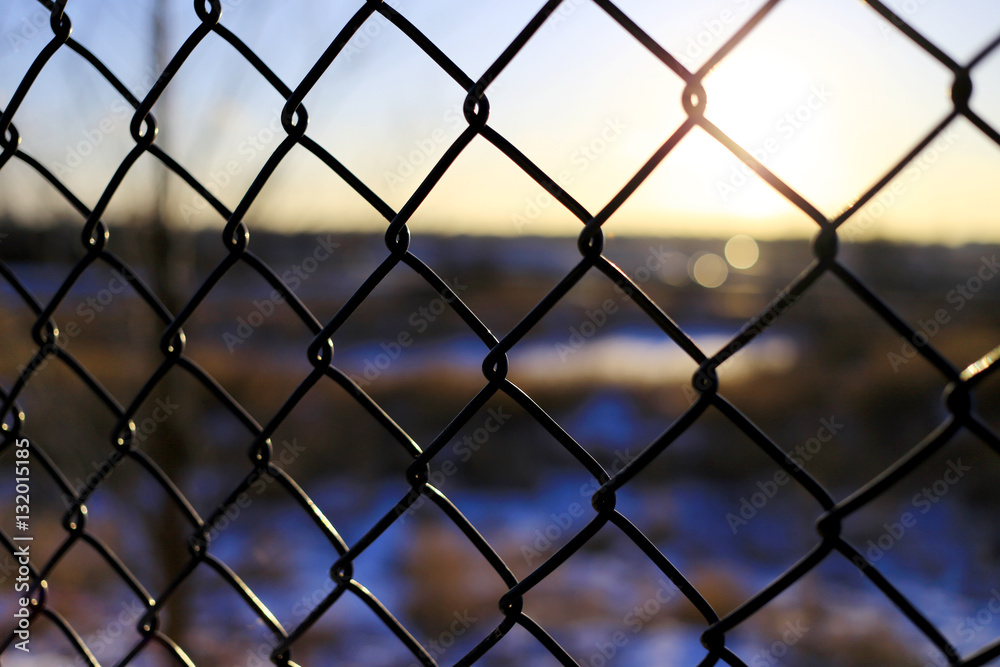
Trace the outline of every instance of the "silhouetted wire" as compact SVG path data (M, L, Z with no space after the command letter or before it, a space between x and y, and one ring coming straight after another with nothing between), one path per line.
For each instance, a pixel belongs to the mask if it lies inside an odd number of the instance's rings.
M0 115L0 169L14 156L45 179L83 218L81 241L84 252L47 303L38 300L7 263L0 263L0 276L35 320L30 333L37 349L10 388L1 387L3 439L0 454L27 435L18 399L43 364L53 356L84 383L116 421L107 461L81 488L74 488L40 443L29 438L32 457L67 499L63 540L45 563L30 563L32 621L51 623L66 638L66 648L88 665L101 664L72 626L49 604L46 581L75 545L89 547L135 596L144 611L136 626L139 638L119 664L128 664L155 643L181 665L194 665L182 647L159 630L159 614L196 570L214 571L273 635L272 663L292 666L295 644L348 592L361 600L422 665L437 665L434 655L354 576L354 564L376 540L422 497L428 497L461 532L508 589L498 602L504 618L453 664L469 666L487 654L518 624L562 665L579 664L523 607L532 590L602 531L617 529L658 568L705 619L703 665L746 665L726 644L726 635L836 552L855 565L952 665L979 666L1000 655L1000 640L964 657L899 589L840 534L844 520L880 496L965 430L1000 454L1000 436L972 410L971 390L996 368L1000 347L961 371L928 342L914 347L949 383L944 399L949 415L936 429L881 474L839 502L721 393L716 368L752 342L826 274L837 279L875 314L908 340L918 333L837 259L837 230L961 116L999 145L1000 134L970 108L972 69L1000 46L1000 35L962 66L881 1L865 0L869 6L953 74L952 110L870 189L833 221L705 117L706 96L702 81L782 0L766 1L697 71L692 72L610 0L592 1L685 83L682 103L689 116L599 212L591 213L489 123L491 84L528 43L562 2L548 0L478 80L468 75L398 10L379 2L364 2L297 86L286 85L251 48L222 24L222 0L194 0L194 12L201 22L178 49L145 97L138 99L95 54L74 39L66 1L37 0L51 15L52 37L35 58ZM635 282L603 255L602 227L692 129L700 127L818 225L813 263L710 358ZM711 409L733 424L817 501L819 539L805 556L731 612L721 617L682 572L616 507L616 494ZM583 278L596 270L630 297L660 330L700 366L691 383L699 397L668 428L615 474L610 473L508 376L508 354ZM410 250L409 218L477 135L493 145L581 221L581 261L502 338L497 338L450 286ZM467 126L397 212L333 155L306 134L305 97L356 34L377 12L434 61L464 91ZM515 401L600 484L591 501L597 515L527 576L519 580L481 533L429 479L429 465L451 439L498 393ZM403 263L443 298L483 345L484 387L423 450L350 376L336 366L332 339L376 287ZM386 257L325 326L266 263L248 250L250 231L243 217L277 166L296 144L315 155L386 220ZM155 143L154 103L209 32L226 41L286 101L280 118L286 134L233 211L227 208L209 189ZM400 500L351 545L296 482L274 461L271 437L298 403L324 378L333 381L371 415L413 460L400 485ZM259 424L210 374L185 355L184 327L211 290L240 262L276 288L314 339L305 352L313 369L267 424ZM105 249L111 232L101 217L132 165L147 152L198 193L225 222L222 260L177 314L171 313L125 261ZM42 163L19 149L20 135L14 122L28 92L55 53L64 48L82 58L135 109L130 128L136 145L122 161L93 210ZM336 552L329 571L335 588L299 623L287 631L251 588L212 551L211 529L256 481L268 476L299 506ZM171 370L187 373L241 424L249 439L249 463L243 479L211 514L203 518L150 456L136 449L134 416ZM134 396L122 403L60 343L54 314L84 273L97 262L117 271L163 325L160 364ZM124 460L135 461L164 492L190 526L187 563L163 590L150 592L110 548L87 529L86 501ZM0 545L13 556L16 546L5 526L0 528ZM9 651L17 636L12 633L0 642L0 656Z

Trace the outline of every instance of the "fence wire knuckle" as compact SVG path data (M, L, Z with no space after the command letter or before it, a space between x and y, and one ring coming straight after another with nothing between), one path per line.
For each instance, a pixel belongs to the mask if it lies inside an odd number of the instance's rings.
M28 428L19 398L45 364L61 364L91 392L113 424L101 472L76 489L47 451L46 442L29 441L36 468L65 497L61 542L47 561L29 563L31 619L54 625L83 665L103 664L50 600L46 580L59 568L72 568L71 548L89 548L131 592L143 613L134 620L137 638L120 666L149 653L168 653L175 664L193 665L183 646L162 631L160 615L180 588L197 574L211 576L236 595L272 637L267 656L274 665L295 665L296 643L345 597L354 596L368 607L420 665L438 665L440 660L356 577L356 565L387 530L427 500L452 523L506 589L495 603L503 615L497 627L473 629L479 641L464 657L449 656L451 664L470 665L489 655L517 625L562 665L580 664L526 611L534 589L603 531L619 531L671 582L704 620L702 664L747 665L726 642L731 632L828 559L843 558L858 569L952 665L980 665L1000 655L1000 641L964 657L899 588L842 535L843 524L964 431L1000 454L1000 436L974 411L974 388L996 369L997 349L962 370L929 342L916 349L946 383L946 420L882 473L840 501L725 396L717 367L740 353L809 293L819 277L837 280L869 311L908 340L918 331L838 259L838 230L949 126L963 117L1000 146L998 131L970 108L973 69L1000 44L996 38L966 65L958 63L884 2L865 1L906 38L953 73L951 112L849 209L832 220L707 118L704 77L730 54L782 0L767 1L696 71L691 71L610 0L592 1L683 83L682 105L688 117L602 209L591 212L490 124L490 86L560 6L560 0L547 1L479 78L467 73L399 10L381 2L364 2L299 82L285 82L244 41L225 26L227 2L195 0L192 7L199 21L140 100L97 56L73 37L72 2L37 0L50 13L50 35L0 113L0 170L15 158L42 178L80 215L80 255L49 301L38 300L10 264L0 262L0 277L32 321L30 336L37 348L12 385L0 387L3 438L0 457L8 456ZM687 134L699 127L815 223L814 260L717 352L708 355L641 286L604 255L604 224ZM807 493L816 513L817 542L795 564L728 614L719 615L690 580L618 508L618 494L710 410L730 422ZM596 275L625 295L699 367L690 382L697 398L621 470L609 471L509 377L509 353L585 278ZM580 222L577 263L504 336L495 335L454 288L411 250L410 218L460 154L477 137L491 144ZM466 125L399 210L394 209L337 158L309 137L305 98L369 19L382 17L454 81ZM522 578L517 578L499 553L433 480L429 471L447 444L499 395L517 403L594 481L590 503L597 514ZM384 279L399 272L416 273L481 344L483 387L423 448L338 363L337 334ZM317 317L274 268L250 250L253 230L245 215L282 160L294 148L310 152L385 219L385 258L328 321ZM279 121L285 133L233 210L158 145L153 106L208 35L223 40L284 100ZM288 416L320 383L331 382L368 414L411 461L398 481L398 501L351 544L285 469L274 439ZM266 423L259 423L222 384L188 355L185 327L224 278L239 265L257 275L291 307L292 315L312 338L304 351L311 369ZM88 63L131 107L130 131L135 144L122 160L90 210L62 180L22 149L16 121L30 90L54 55L59 51ZM129 263L107 249L114 230L102 220L110 202L139 158L147 154L207 201L223 228L216 269L179 304L165 303ZM218 526L256 483L287 496L334 551L323 600L297 624L285 628L254 590L213 551ZM142 410L157 398L157 388L169 373L183 374L239 425L247 443L239 481L210 513L202 514L157 462L137 446ZM87 271L99 268L120 272L131 292L160 324L158 365L133 395L116 396L63 344L55 313ZM184 565L155 591L91 530L87 502L125 462L140 467L162 491L185 523ZM18 546L6 525L0 527L0 547L13 556ZM0 640L0 657L14 656L15 633Z

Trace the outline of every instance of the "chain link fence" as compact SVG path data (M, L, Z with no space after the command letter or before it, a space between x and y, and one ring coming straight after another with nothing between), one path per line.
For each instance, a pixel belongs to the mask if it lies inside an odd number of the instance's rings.
M972 406L977 388L996 371L997 347L963 370L926 339L916 349L946 384L947 417L909 451L859 489L838 500L724 395L716 368L753 346L761 334L811 296L820 277L836 280L906 341L922 335L838 259L838 231L956 121L963 118L1000 146L1000 133L970 107L973 70L1000 46L1000 35L965 64L956 61L881 1L865 2L953 75L952 110L864 195L832 220L704 116L708 100L702 82L782 0L768 0L697 70L691 71L610 0L592 1L684 83L685 121L600 211L589 211L490 124L490 85L562 4L549 0L477 80L465 72L400 12L383 2L366 2L343 27L302 80L287 84L224 23L225 0L195 0L192 10L200 21L140 100L94 53L72 38L72 2L39 0L47 13L51 37L2 108L0 170L18 161L46 180L79 213L82 251L49 300L38 300L11 264L0 264L0 274L32 319L33 354L11 386L2 387L4 436L0 455L30 481L32 493L64 496L60 541L48 558L33 557L19 508L4 517L0 541L24 575L13 597L14 623L4 617L0 659L15 661L30 628L56 628L79 664L102 665L101 649L78 632L53 600L73 598L45 583L62 570L72 570L83 545L127 588L130 602L120 621L136 627L137 639L117 664L152 664L165 656L171 664L195 664L163 618L181 613L169 606L209 570L236 594L269 636L253 664L296 665L296 646L351 596L372 612L418 665L486 663L515 628L525 632L556 664L581 665L527 610L534 592L590 544L612 530L632 543L662 575L663 586L648 590L660 602L682 595L703 622L701 665L748 665L726 638L829 559L846 559L939 651L940 664L981 666L1000 656L1000 640L964 655L888 575L842 535L843 524L963 433L1000 453L1000 437ZM604 225L684 137L697 128L703 130L817 224L812 263L714 355L706 352L638 283L604 255ZM723 615L672 561L617 506L620 493L708 412L725 418L816 502L817 540L792 566ZM509 377L508 354L586 277L596 275L625 293L663 334L697 364L690 407L640 452L608 469ZM449 283L411 250L410 218L476 137L491 143L581 222L577 263L504 337L497 337L467 304L461 286ZM428 56L465 93L464 128L402 207L395 210L307 133L305 97L366 22L378 14ZM535 559L529 574L520 578L474 524L436 485L432 468L447 447L500 398L522 408L592 478L592 516L566 528L566 542ZM372 378L340 368L333 342L384 280L408 268L417 274L481 343L482 386L437 435L421 446L365 389ZM276 169L295 146L310 152L385 219L384 258L331 318L323 319L309 309L283 275L253 252L247 213ZM150 111L201 43L212 33L235 49L285 100L280 116L281 140L233 211L157 144L157 121ZM448 519L502 582L505 592L496 601L503 620L488 629L472 626L459 612L437 641L421 641L366 584L359 570L373 546L393 527L430 503ZM349 542L285 468L298 457L294 442L277 445L273 438L298 405L322 392L323 384L335 386L371 416L408 457L405 473L394 482L400 500L370 523L360 538ZM257 273L311 333L304 353L312 369L269 420L260 423L220 381L188 355L185 328L229 274ZM55 54L86 60L131 106L130 132L136 144L121 162L96 205L90 209L44 164L19 148L18 115L32 113L24 101ZM115 230L103 221L108 205L143 156L158 161L207 201L225 223L216 268L191 292L157 293L174 279L168 271L150 283L107 246ZM243 508L248 492L264 484L289 498L337 556L328 559L330 581L313 582L320 593L294 625L283 624L263 600L268 596L232 570L213 543L222 524ZM155 318L160 348L151 354L153 369L132 392L112 391L69 348L54 316L75 285L101 264L121 276L119 288L135 295ZM199 513L173 478L178 467L157 460L138 446L176 409L162 389L179 374L200 386L215 405L238 421L249 456L224 501L209 513ZM166 497L187 550L172 560L165 585L154 589L92 530L88 503L119 468L149 477ZM115 423L103 460L79 486L62 471L50 443L33 436L32 420L47 417L24 412L19 398L53 364L76 377ZM443 655L461 633L475 640L463 655ZM607 664L618 648L617 639L586 665ZM169 246L171 229L165 228L156 242ZM483 428L502 423L502 409ZM480 448L468 447L469 459L481 456ZM574 519L591 511L575 507Z

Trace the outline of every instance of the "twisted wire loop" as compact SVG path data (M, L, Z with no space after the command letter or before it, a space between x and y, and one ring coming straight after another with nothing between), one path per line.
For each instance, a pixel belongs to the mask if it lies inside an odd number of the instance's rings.
M292 666L297 642L346 594L362 600L420 665L438 665L436 658L355 575L355 563L416 502L425 496L456 526L503 583L507 591L497 600L503 621L482 633L474 647L453 664L472 665L519 625L562 665L579 664L524 608L531 591L603 531L619 531L669 579L704 619L702 664L746 665L727 643L727 635L828 558L842 557L860 570L953 665L983 665L1000 655L1000 640L964 657L883 572L842 536L844 522L965 432L1000 454L1000 437L973 407L973 390L998 367L999 347L964 369L957 368L930 343L915 348L944 379L946 419L895 463L840 502L724 396L717 368L757 339L825 275L839 281L866 307L907 340L918 333L838 258L838 230L955 121L962 117L1000 146L1000 133L969 107L972 70L999 47L999 36L964 65L954 60L883 2L866 0L867 5L953 74L952 110L844 213L832 220L704 116L708 96L702 82L782 0L768 0L696 72L688 69L610 0L591 0L684 83L682 105L688 116L601 210L590 212L490 124L490 86L560 6L561 0L548 0L477 80L467 74L397 9L376 0L365 2L343 27L301 81L289 86L225 24L221 0L193 2L199 23L170 59L145 97L139 100L99 58L72 37L73 27L66 0L38 0L50 13L51 35L0 112L0 169L15 158L46 180L80 216L82 254L48 301L39 301L9 265L0 262L0 275L34 319L30 334L37 350L10 387L0 387L1 456L27 435L19 398L42 366L53 358L80 379L115 421L106 465L81 488L74 488L41 443L30 439L31 457L67 500L62 541L48 560L29 564L32 620L52 624L85 665L101 664L79 634L50 602L47 581L73 547L88 547L133 594L143 610L136 627L139 638L119 664L128 664L155 645L179 665L194 665L182 646L161 630L160 613L195 571L211 572L233 591L274 638L269 658L274 665ZM603 226L678 144L696 126L708 134L817 225L812 263L714 355L708 355L628 276L604 255ZM729 421L819 504L816 545L776 579L721 617L685 575L617 507L617 494L710 410ZM697 398L668 428L619 471L610 473L510 378L507 354L587 275L600 274L631 297L654 324L699 366L691 381ZM499 339L433 269L410 250L409 219L476 136L485 140L533 179L581 223L578 263L503 337ZM394 209L310 136L304 99L366 22L377 14L392 24L463 90L465 127L398 211ZM521 580L464 514L430 481L429 466L478 411L500 393L518 404L593 477L596 486L591 501L596 516ZM435 290L482 344L483 387L435 438L422 447L338 365L334 343L339 331L384 279L404 264ZM246 214L276 168L296 145L311 153L355 191L386 221L385 257L329 321L320 321L270 266L253 253ZM285 101L279 118L285 134L233 211L156 143L157 122L150 110L209 33L227 42ZM412 459L400 487L401 499L352 544L346 541L319 507L276 461L271 438L291 412L315 386L331 380L372 416ZM224 277L239 264L258 274L278 291L313 337L305 352L312 369L268 422L260 423L187 354L184 327ZM131 168L147 153L201 195L224 222L221 261L177 313L172 312L127 263L106 248L113 230L101 219ZM134 110L129 127L135 145L121 161L92 210L39 161L23 151L15 120L39 75L60 48L86 61ZM211 528L253 483L267 477L298 506L338 555L330 565L331 591L298 625L286 629L248 585L213 550ZM135 416L170 371L187 374L239 423L248 437L248 461L241 481L212 513L202 517L166 472L136 446ZM123 400L112 393L62 343L54 314L86 272L101 264L124 275L128 286L162 325L158 365L135 395ZM150 591L113 551L88 529L87 500L126 459L138 465L164 492L188 525L187 562L162 590ZM6 526L0 528L1 548L14 555L17 546ZM13 651L14 633L0 639L0 656Z

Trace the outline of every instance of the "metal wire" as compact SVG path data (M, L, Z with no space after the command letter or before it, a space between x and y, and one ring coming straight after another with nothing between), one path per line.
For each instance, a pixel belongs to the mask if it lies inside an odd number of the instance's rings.
M954 75L951 112L855 204L831 220L704 116L706 94L701 82L782 0L769 0L700 68L692 72L609 0L592 1L685 83L683 102L688 117L601 211L590 212L489 124L491 84L562 3L548 0L478 80L469 76L401 13L383 2L366 2L346 24L302 80L292 88L222 22L221 0L194 1L199 24L172 57L146 96L139 100L93 53L72 38L66 0L38 0L50 13L51 39L34 60L0 116L0 169L16 158L47 180L82 217L82 254L49 302L38 301L10 266L0 263L0 273L35 317L31 333L37 351L11 387L2 387L4 437L0 453L10 452L24 432L25 415L17 402L39 367L53 357L81 379L117 422L104 472L81 488L75 489L39 442L30 440L31 456L72 503L63 517L64 540L47 562L31 562L31 614L55 624L85 664L100 664L81 637L49 602L46 581L76 542L90 545L133 593L144 611L136 627L140 638L120 664L128 664L157 643L180 664L194 664L181 647L160 628L160 614L180 586L199 569L215 570L274 636L272 663L292 666L296 643L345 593L362 599L421 665L436 665L435 657L354 576L354 567L372 544L418 500L426 496L454 523L508 587L498 602L505 618L455 665L473 665L519 624L562 665L578 664L523 608L535 587L565 563L601 531L616 528L651 560L704 617L704 664L745 665L727 644L727 635L828 558L845 558L862 572L953 665L981 666L1000 655L1000 640L964 657L879 569L840 535L843 523L965 431L1000 453L1000 437L972 408L973 389L996 370L1000 347L961 371L929 343L915 348L947 382L947 418L892 466L839 502L721 394L716 368L744 348L808 294L819 276L832 276L903 337L912 341L917 332L838 259L838 230L953 122L963 117L1000 146L1000 134L970 108L971 71L1000 45L1000 35L962 66L881 1L865 2ZM700 127L817 224L813 261L777 298L751 319L719 352L709 357L635 282L603 255L603 225L693 128ZM722 414L819 503L818 542L798 562L731 612L720 617L680 570L616 507L616 494L710 409ZM508 354L584 276L598 271L633 298L653 323L700 366L692 381L698 399L623 469L612 475L508 377ZM448 284L410 250L409 218L477 135L492 144L580 220L579 263L505 336L498 339ZM401 209L395 210L305 132L309 116L302 101L360 28L377 13L393 24L466 92L464 113L467 125ZM520 581L471 522L429 480L429 465L479 410L500 393L514 400L589 472L600 487L591 500L597 515L549 558ZM483 387L434 440L421 449L337 364L332 340L383 279L402 265L414 270L437 292L483 344ZM328 323L321 323L273 269L249 250L250 231L243 217L279 164L296 144L312 153L368 202L386 221L384 260ZM280 119L285 134L233 211L155 143L157 123L150 110L183 65L210 32L229 43L285 100ZM355 543L349 545L294 480L275 462L271 437L294 408L320 382L337 383L403 446L413 460L399 486L404 497ZM216 380L186 355L184 327L225 275L239 264L249 267L278 291L314 336L306 351L312 370L267 424L259 424ZM102 218L110 201L137 160L147 152L195 189L226 222L221 242L226 255L178 313L171 312L127 264L106 248L111 231ZM134 143L91 210L45 166L21 150L16 118L29 91L57 51L68 50L87 61L135 110L129 126ZM275 479L340 554L329 570L335 587L299 625L286 630L252 590L213 552L209 529L257 479ZM136 413L172 369L190 375L242 424L251 439L245 478L210 516L200 516L172 480L136 444ZM162 324L159 365L139 391L123 403L59 342L54 313L86 270L101 263L119 272ZM142 465L190 524L187 563L164 590L151 592L89 528L85 502L125 459ZM17 546L6 526L0 529L0 543L13 555ZM0 657L11 652L13 633L0 642Z

